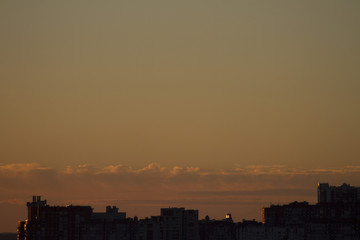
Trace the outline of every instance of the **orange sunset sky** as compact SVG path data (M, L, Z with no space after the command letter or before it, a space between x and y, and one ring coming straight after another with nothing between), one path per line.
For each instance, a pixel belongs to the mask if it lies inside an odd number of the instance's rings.
M95 1L0 0L0 232L16 232L17 222L26 218L26 201L30 201L32 195L42 195L51 205L76 204L93 206L96 211L104 211L105 205L116 205L130 217L158 215L161 207L173 206L199 209L201 217L222 218L230 211L237 222L245 218L261 220L261 208L272 203L286 203L297 200L315 203L317 182L339 185L345 182L360 187L360 1L313 0L295 1L275 0L243 1L193 0L171 1L167 0Z

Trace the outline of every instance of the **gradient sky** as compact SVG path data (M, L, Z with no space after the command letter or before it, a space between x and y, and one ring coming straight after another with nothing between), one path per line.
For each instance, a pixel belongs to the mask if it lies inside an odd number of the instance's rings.
M212 175L214 179L247 168L245 176L226 179L214 187L214 192L247 191L246 195L252 195L247 185L258 191L254 194L259 200L266 189L283 189L288 195L279 202L299 200L287 190L301 187L308 192L303 200L316 201L311 190L319 180L340 184L346 181L354 185L360 185L360 179L348 169L358 169L360 157L360 2L356 0L282 1L219 1L215 0L199 1L138 0L126 1L36 1L1 0L0 5L0 168L1 185L0 209L10 209L7 205L23 206L34 193L51 197L50 201L62 203L72 200L81 204L85 198L93 204L100 200L94 194L78 193L80 187L90 175L103 176L104 169L126 168L125 174L135 174L134 193L127 191L128 200L147 201L140 183L145 180L156 185L173 177L174 169ZM207 193L194 196L193 191L211 191L212 185L202 178L195 178L196 187L184 183L182 191L174 193L171 189L180 187L174 183L161 187L158 194L170 204L175 199L184 199L176 204L184 206L187 199L198 199L202 204ZM271 181L265 186L249 177L255 169L271 171ZM23 184L32 178L60 185L62 190L58 194L49 186ZM108 189L105 195L109 198L116 187L101 178L98 189ZM277 180L298 174L303 177L278 187ZM65 176L84 172L73 169L86 169L89 175L60 181ZM313 176L306 186L297 185L309 175ZM317 178L317 172L325 172L332 176ZM217 205L228 196L219 194ZM145 179L141 175L147 168L151 170ZM9 224L0 231L14 231ZM240 195L234 195L232 201L239 203ZM138 209L125 204L127 212ZM236 206L245 217L255 215L242 212L241 207ZM155 176L160 172L165 174L160 180ZM115 194L113 198L119 200L122 195ZM151 210L164 206L155 204ZM77 192L76 197L65 197ZM188 181L185 174L181 181ZM248 202L257 203L252 197ZM196 203L189 206L200 208Z

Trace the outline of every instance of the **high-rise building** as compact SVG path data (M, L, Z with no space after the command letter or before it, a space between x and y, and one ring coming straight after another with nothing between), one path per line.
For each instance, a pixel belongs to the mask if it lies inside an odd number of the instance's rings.
M46 204L46 200L42 201L40 196L34 196L33 201L27 203L28 211L28 220L19 223L19 231L18 239L34 240L51 239L55 240L82 239L82 234L85 233L86 227L84 223L91 218L92 208L88 206L50 206Z
M28 211L28 219L24 221L19 222L18 231L18 240L119 240L199 240L198 210L186 210L183 208L165 208L161 209L161 215L148 218L139 221L137 218L126 218L126 212L119 212L117 207L106 207L106 212L94 212L90 206L51 206L47 204L46 200L41 200L41 196L34 196L33 201L27 203Z
M276 229L284 231L284 238L289 239L342 239L347 239L351 240L360 239L360 207L359 188L344 184L338 187L332 186L326 183L320 183L318 186L318 203L314 205L303 202L295 202L284 205L273 205L267 208L263 208L263 218L264 228L267 236L275 236Z
M343 203L352 202L360 202L360 187L355 187L345 183L342 185L337 187L335 186L331 186L330 187L328 183L319 183L318 186L318 203L328 203L345 202Z
M199 235L198 222L198 210L186 210L183 208L161 208L162 225L163 239L175 240L176 239L196 240L199 238L198 233Z
M186 210L183 208L161 208L161 216L155 216L148 218L139 221L137 236L137 240L199 240L199 231L198 214L198 210Z
M131 230L132 221L126 218L126 213L119 213L116 207L107 207L106 213L94 213L92 208L89 206L74 206L70 205L66 206L49 206L46 202L46 200L42 201L40 196L34 196L33 201L27 203L28 211L28 219L24 221L19 222L18 231L18 240L90 240L92 239L97 240L99 239L104 240L121 239L128 240L134 239Z
M236 238L236 224L233 222L232 217L230 213L227 213L224 220L213 220L215 219L210 220L210 216L206 216L203 220L199 221L199 225L200 239L203 240L215 240L219 239L224 240L235 240Z

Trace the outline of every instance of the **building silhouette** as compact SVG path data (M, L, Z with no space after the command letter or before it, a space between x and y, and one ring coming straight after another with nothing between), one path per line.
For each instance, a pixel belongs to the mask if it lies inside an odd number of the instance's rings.
M161 208L161 216L154 216L139 221L137 231L137 240L199 240L199 231L198 210L186 210L183 208Z
M75 206L71 205L65 206L51 206L47 205L46 200L42 201L40 196L34 196L33 201L27 203L28 211L28 219L24 221L19 222L18 233L18 240L53 240L102 239L106 240L119 239L136 239L131 237L133 221L130 219L126 219L126 213L119 213L117 208L108 206L105 213L94 213L92 208L89 206Z
M198 210L188 210L184 208L161 208L159 216L153 216L142 219L135 218L127 218L125 212L120 212L116 206L107 206L105 212L94 212L90 206L49 206L46 200L42 200L40 196L34 196L31 202L27 202L28 214L28 219L19 222L17 240L24 240L164 240L304 240L351 240L360 239L360 201L359 188L344 184L338 187L321 182L318 186L318 201L315 205L304 202L294 202L283 205L272 205L262 209L262 223L254 220L244 220L235 224L229 212L223 220L210 219L207 215L203 220L198 221Z
M199 220L200 239L205 240L219 240L217 239L226 240L235 240L236 238L236 230L235 225L232 219L231 214L227 214L224 220L216 220L214 219L210 220L209 216L206 216L204 220Z
M349 203L359 202L360 200L360 187L356 187L350 186L351 185L345 183L342 185L338 187L334 186L329 186L329 184L327 183L319 183L318 186L318 203L334 203L338 202Z
M19 232L18 239L25 239L29 240L36 239L81 239L82 235L87 231L84 222L91 217L92 208L88 206L50 206L46 204L46 200L42 201L40 196L34 196L33 201L27 203L28 211L28 220L19 223Z
M51 206L47 204L46 200L41 200L41 196L34 196L33 201L27 203L28 211L28 219L24 221L19 222L17 240L119 240L199 240L198 214L198 210L186 210L183 208L161 208L161 216L155 216L140 220L136 218L126 218L126 213L118 211L118 207L106 207L106 212L97 213L89 206Z
M360 239L360 202L359 193L360 188L344 184L338 187L334 186L330 186L326 183L318 183L318 203L314 205L304 202L295 202L284 205L273 205L267 208L263 208L263 222L266 230L276 228L283 229L285 239L327 239L331 240L344 239Z

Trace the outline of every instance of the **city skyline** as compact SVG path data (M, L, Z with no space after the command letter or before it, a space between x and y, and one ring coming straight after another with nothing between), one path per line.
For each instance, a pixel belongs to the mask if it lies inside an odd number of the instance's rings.
M1 0L0 5L0 210L0 232L15 231L17 220L22 218L24 205L31 195L44 195L61 205L69 203L84 204L88 203L100 209L107 205L118 205L123 210L132 214L152 215L160 207L174 204L188 208L199 206L201 214L219 217L225 212L232 212L234 219L240 218L261 219L257 209L271 203L286 203L294 200L316 202L314 186L321 181L340 186L344 181L360 186L360 80L360 13L360 2L355 0L343 1L332 0L304 1L269 0L251 1L191 1L144 0L130 1L67 0L51 2L45 0L25 1Z
M182 207L169 207L160 209L160 215L147 216L142 218L134 217L127 217L127 212L120 212L116 206L106 206L106 212L94 212L91 206L68 205L64 206L52 206L39 196L32 196L32 202L27 202L28 216L26 220L18 222L18 240L29 240L54 239L69 240L80 239L109 240L113 239L132 240L208 240L214 239L233 240L284 240L319 239L323 240L330 239L358 239L360 235L360 188L346 183L340 186L332 186L327 183L318 183L317 188L317 204L310 204L305 201L301 202L295 201L290 203L279 205L272 204L262 208L262 222L244 219L240 222L234 221L230 212L218 220L207 215L200 221L198 209L186 209Z
M96 168L89 166L81 166L63 169L62 171L30 164L25 166L17 165L6 168L0 166L0 173L3 192L7 192L8 200L2 202L3 222L0 232L14 232L18 219L24 219L26 214L25 207L27 201L34 194L44 196L52 201L54 205L92 205L95 211L100 211L108 205L117 205L121 211L127 212L130 217L137 216L141 218L156 215L160 207L182 207L199 209L199 217L203 218L207 215L216 219L223 218L224 214L230 212L234 220L249 219L261 220L261 208L273 204L283 204L295 201L306 201L313 204L317 201L317 181L328 182L332 185L342 185L344 179L351 183L358 181L360 174L360 168L328 169L296 169L277 166L261 166L239 169L215 171L181 168L166 169L154 164L141 169L134 169L124 166L110 166L102 168Z

